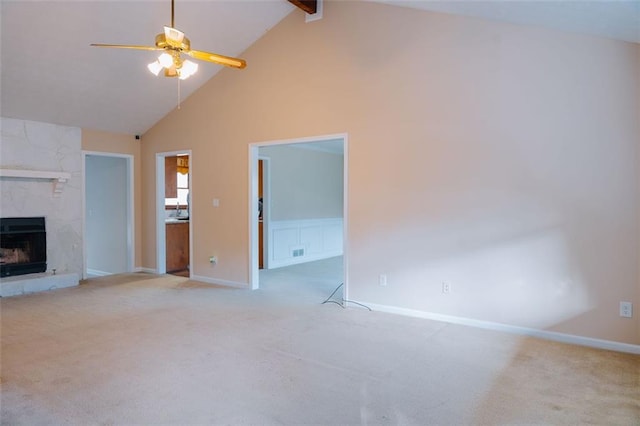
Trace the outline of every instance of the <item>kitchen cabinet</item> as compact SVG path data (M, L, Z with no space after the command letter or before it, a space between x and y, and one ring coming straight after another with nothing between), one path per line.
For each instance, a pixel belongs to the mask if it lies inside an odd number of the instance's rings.
M189 156L185 155L176 156L177 172L184 175L189 173Z
M189 266L189 225L188 221L178 221L166 223L166 272L168 273L187 270Z
M177 198L177 156L169 156L165 158L165 198Z

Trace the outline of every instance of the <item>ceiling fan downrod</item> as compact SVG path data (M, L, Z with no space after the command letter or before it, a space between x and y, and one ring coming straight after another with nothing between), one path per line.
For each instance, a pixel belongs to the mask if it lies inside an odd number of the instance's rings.
M174 0L171 0L171 28L175 28L174 23Z

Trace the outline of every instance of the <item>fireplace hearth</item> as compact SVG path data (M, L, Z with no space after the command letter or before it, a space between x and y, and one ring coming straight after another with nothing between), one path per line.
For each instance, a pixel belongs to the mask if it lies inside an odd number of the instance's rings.
M44 217L15 217L13 218L0 218L0 276L5 277L45 272L47 268L46 249L46 230Z

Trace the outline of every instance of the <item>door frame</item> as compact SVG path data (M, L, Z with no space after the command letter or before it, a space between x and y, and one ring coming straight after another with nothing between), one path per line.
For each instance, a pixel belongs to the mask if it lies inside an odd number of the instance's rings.
M188 178L189 192L189 279L192 279L194 274L193 267L193 211L192 207L194 199L193 188L193 157L191 149L173 151L156 153L156 247L156 274L166 274L166 235L165 212L165 157L185 154L189 156L189 174Z
M135 263L135 231L134 227L135 217L134 188L134 156L129 154L124 154L94 151L82 150L82 202L83 264L82 279L87 279L88 275L87 270L87 258L86 207L86 164L87 156L97 156L117 158L123 158L126 162L127 175L126 178L126 198L127 202L126 211L127 218L125 223L127 236L126 237L126 249L127 269L125 272L133 272Z
M270 200L271 193L270 192L271 177L270 170L271 165L269 157L259 155L257 159L263 162L262 185L263 183L263 259L264 269L269 269L269 244L270 214L270 209L271 205Z
M343 298L348 301L348 237L348 144L348 133L335 134L283 140L275 140L252 143L248 144L249 178L249 212L248 216L249 254L249 283L252 290L259 289L258 248L258 221L254 218L258 218L258 170L259 148L268 146L323 142L330 140L341 139L343 143L343 274Z

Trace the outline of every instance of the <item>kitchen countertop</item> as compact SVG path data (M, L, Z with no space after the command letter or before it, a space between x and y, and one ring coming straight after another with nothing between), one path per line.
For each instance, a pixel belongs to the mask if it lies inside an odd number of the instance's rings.
M170 217L170 218L165 219L165 223L168 224L187 223L189 223L189 218L181 218L179 219L174 217Z

